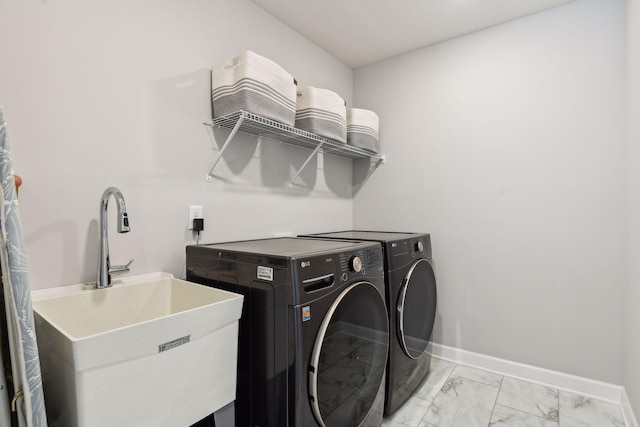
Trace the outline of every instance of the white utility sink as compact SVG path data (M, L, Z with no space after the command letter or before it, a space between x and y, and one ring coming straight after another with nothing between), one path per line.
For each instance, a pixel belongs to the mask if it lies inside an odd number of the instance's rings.
M59 287L32 292L49 427L147 426L187 427L235 400L238 328L244 296L177 279L167 272L116 279L113 286L105 289L95 289L80 285Z

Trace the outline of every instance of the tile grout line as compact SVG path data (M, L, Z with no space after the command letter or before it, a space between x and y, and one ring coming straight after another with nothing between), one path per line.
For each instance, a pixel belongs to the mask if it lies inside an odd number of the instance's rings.
M495 410L496 404L497 406L497 401L500 394L501 389L503 384L504 378L504 376L503 375L500 382L500 386L498 388L498 392L496 395L496 397L492 408L489 421L487 425L487 427L490 427L492 423L493 414Z
M420 420L418 424L418 425L423 421L428 424L432 424L426 421L425 418L431 408L435 402L438 396L441 393L442 389L446 383L450 378L455 368L458 364L456 362L452 362L454 366L453 367L451 371L447 376L443 384L438 391L434 397L426 411Z
M558 388L556 388L557 396L557 406L558 422L557 420L558 427L560 426L560 396L561 390Z

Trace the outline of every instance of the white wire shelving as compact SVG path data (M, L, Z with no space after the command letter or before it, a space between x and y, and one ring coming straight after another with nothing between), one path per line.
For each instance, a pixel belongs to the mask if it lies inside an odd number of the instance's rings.
M213 172L224 152L238 132L246 133L278 142L309 149L311 153L307 159L289 182L289 186L292 186L294 181L318 152L354 159L369 159L375 162L369 171L365 180L370 176L377 167L385 161L384 155L366 150L333 140L260 116L242 110L229 115L215 118L202 124L215 128L222 128L232 130L220 150L206 177L207 181L213 181Z

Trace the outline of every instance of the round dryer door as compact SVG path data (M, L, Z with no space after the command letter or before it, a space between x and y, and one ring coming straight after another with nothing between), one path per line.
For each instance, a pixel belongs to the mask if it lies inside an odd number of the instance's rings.
M430 339L435 319L436 303L436 285L434 273L430 264L426 259L419 259L412 265L403 281L398 298L397 311L398 339L403 350L408 357L416 359L423 355Z
M312 409L318 423L324 427L354 427L360 425L384 391L380 388L384 378L388 347L388 322L384 298L376 287L368 282L357 282L347 287L335 300L324 318L315 341L309 372L309 392Z

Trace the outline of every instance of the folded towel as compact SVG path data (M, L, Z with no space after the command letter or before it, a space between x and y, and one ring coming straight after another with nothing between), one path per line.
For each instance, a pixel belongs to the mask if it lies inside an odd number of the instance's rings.
M311 87L298 89L295 122L296 127L330 139L345 143L346 141L346 110L345 101L336 93L326 89L322 89Z
M347 111L347 144L374 152L379 152L379 117L375 112L368 110L352 108Z
M240 55L212 68L212 86L211 93L214 118L231 114L239 110L243 110L293 126L295 121L296 89L295 79L275 62L249 51L245 51Z

